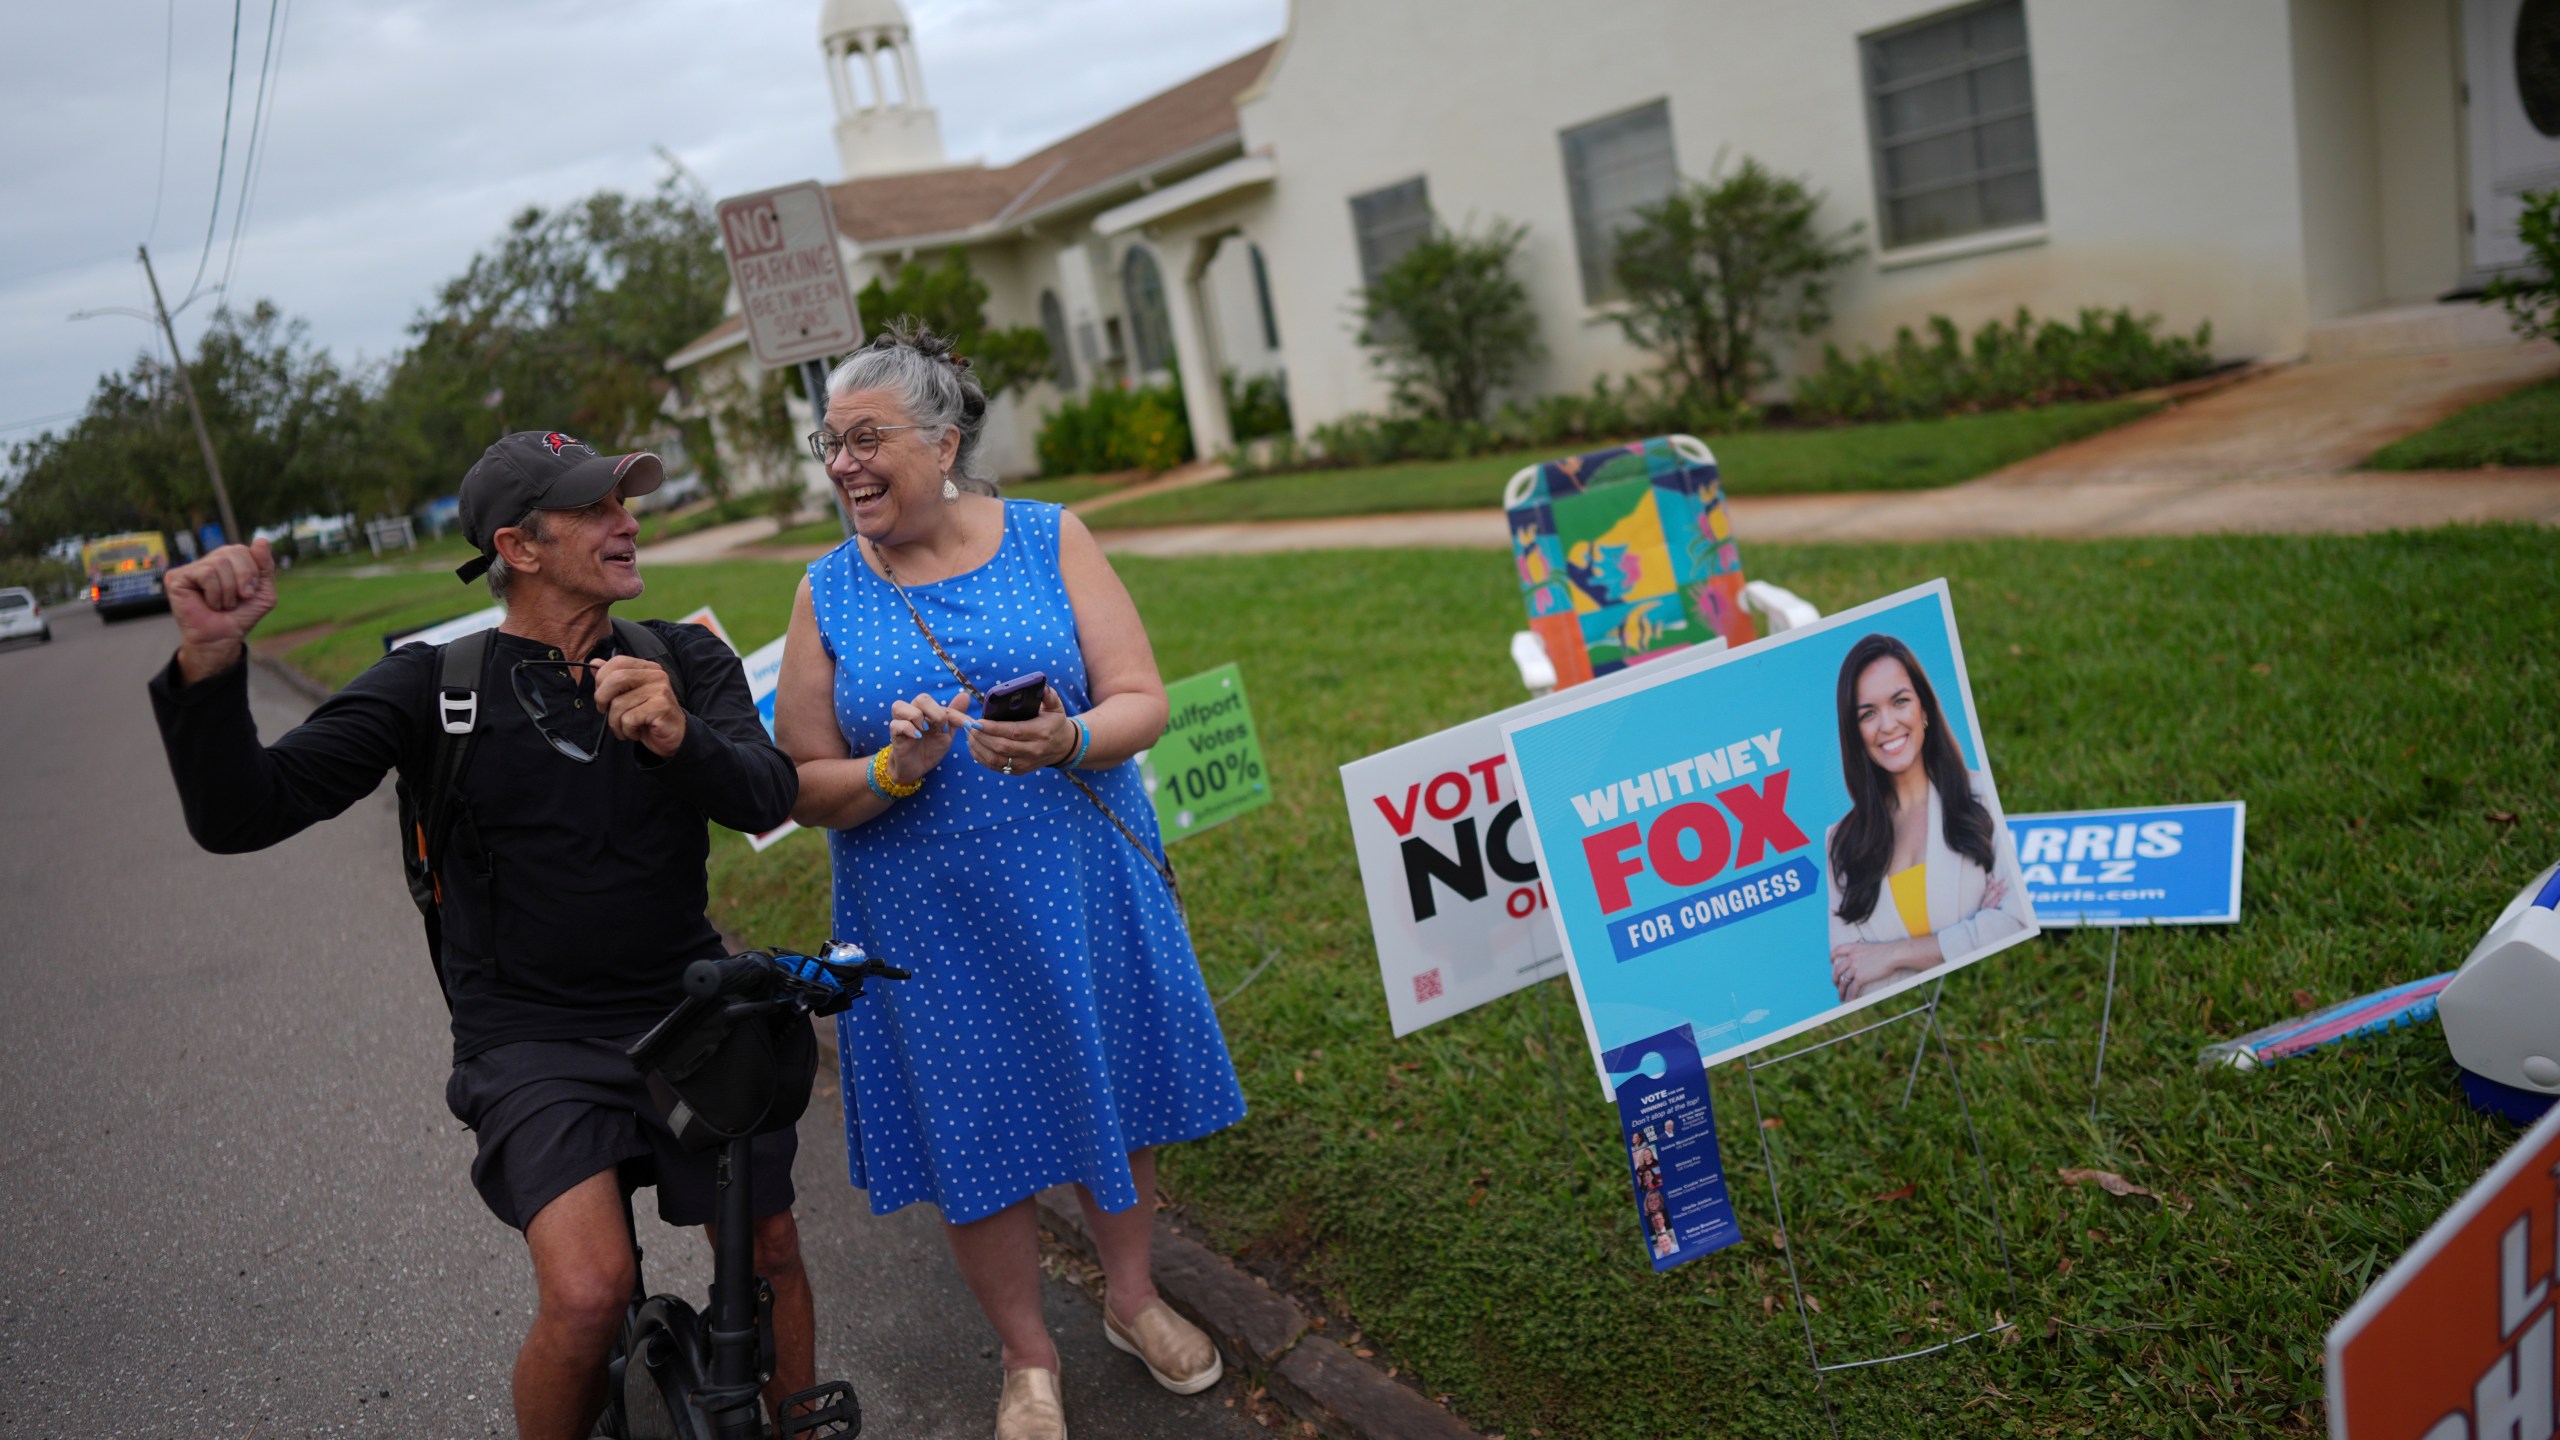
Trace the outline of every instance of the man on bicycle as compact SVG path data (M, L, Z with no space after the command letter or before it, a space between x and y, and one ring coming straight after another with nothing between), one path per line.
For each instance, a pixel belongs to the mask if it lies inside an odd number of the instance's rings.
M782 824L797 795L795 767L767 738L734 653L699 627L647 621L677 672L620 650L610 607L641 595L634 521L623 504L664 481L654 454L607 457L558 432L516 432L493 444L462 482L461 524L479 554L458 572L466 583L482 575L507 612L484 657L470 742L451 792L457 820L435 876L440 975L455 1044L448 1107L478 1135L472 1182L492 1212L526 1236L539 1305L514 1367L515 1416L525 1440L580 1440L604 1405L604 1363L635 1287L634 1245L623 1218L627 1187L653 1182L668 1223L707 1226L714 1216L713 1156L678 1147L622 1050L679 1002L684 965L726 950L706 914L707 820L752 833ZM274 844L366 797L395 768L416 796L428 794L444 722L464 708L439 676L439 648L410 644L383 658L270 746L261 746L247 702L245 637L276 604L275 563L262 542L226 546L168 576L166 588L182 645L149 687L191 835L209 851L237 854ZM756 1268L773 1286L777 1361L769 1402L813 1381L812 1307L790 1206L796 1137L787 1129L755 1140Z

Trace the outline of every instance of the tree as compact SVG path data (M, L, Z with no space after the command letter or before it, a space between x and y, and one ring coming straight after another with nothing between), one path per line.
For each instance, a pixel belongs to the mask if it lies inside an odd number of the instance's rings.
M369 445L373 401L362 382L308 342L303 322L286 320L271 302L260 301L247 310L218 309L189 364L209 432L223 460L242 524L253 527L316 511L343 512L379 502L380 476ZM172 373L147 352L129 370L101 376L85 414L65 433L46 433L12 448L7 498L12 548L35 549L67 536L133 529L191 530L216 517L211 487Z
M1036 326L990 327L984 314L989 288L976 276L965 252L955 245L932 267L910 259L885 279L875 276L857 295L857 306L868 327L876 331L897 318L912 318L952 342L957 352L967 357L990 401L1009 387L1048 376L1052 362L1046 333Z
M1826 236L1815 221L1823 196L1796 178L1779 176L1748 157L1731 173L1687 182L1659 203L1638 208L1638 224L1619 233L1614 270L1628 302L1618 321L1631 342L1658 355L1667 388L1694 403L1730 410L1775 370L1774 343L1780 336L1813 334L1829 323L1828 294L1833 273L1859 253L1849 242L1863 229L1857 223Z
M447 492L496 436L518 428L562 428L606 451L643 447L669 426L659 409L671 385L662 360L721 319L728 278L711 201L697 181L670 158L666 176L646 198L605 190L555 210L529 208L515 216L494 248L477 255L410 327L417 342L395 363L385 388L386 442L414 497Z
M1496 219L1481 234L1435 230L1390 264L1360 295L1358 343L1373 350L1372 361L1390 378L1396 405L1453 422L1481 422L1494 395L1540 352L1526 289L1512 268L1528 229Z

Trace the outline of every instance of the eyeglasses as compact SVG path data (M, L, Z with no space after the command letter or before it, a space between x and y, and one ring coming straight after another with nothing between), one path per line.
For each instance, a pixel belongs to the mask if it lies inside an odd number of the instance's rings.
M563 687L546 683L553 672L592 670L597 662L533 659L516 662L511 671L511 687L519 704L542 738L564 756L579 763L593 762L602 751L606 729L602 712L587 698L593 683ZM583 732L592 727L593 738L581 744L582 736L561 733L573 728Z
M886 433L891 431L927 428L917 424L879 426L857 425L839 433L831 432L822 427L808 435L807 440L810 451L821 464L831 463L838 449L849 449L855 463L869 462L876 454Z

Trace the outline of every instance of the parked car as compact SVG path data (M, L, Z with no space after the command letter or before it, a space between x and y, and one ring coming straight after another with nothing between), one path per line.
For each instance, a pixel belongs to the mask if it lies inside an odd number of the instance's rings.
M44 642L49 642L51 638L49 623L41 605L31 591L22 587L0 587L0 640L20 639L31 635Z

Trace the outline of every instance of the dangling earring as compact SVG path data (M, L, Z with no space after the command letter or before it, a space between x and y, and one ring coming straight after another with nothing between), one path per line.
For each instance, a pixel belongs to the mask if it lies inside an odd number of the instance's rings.
M961 492L950 475L946 471L941 488L941 498L944 504L955 503Z

